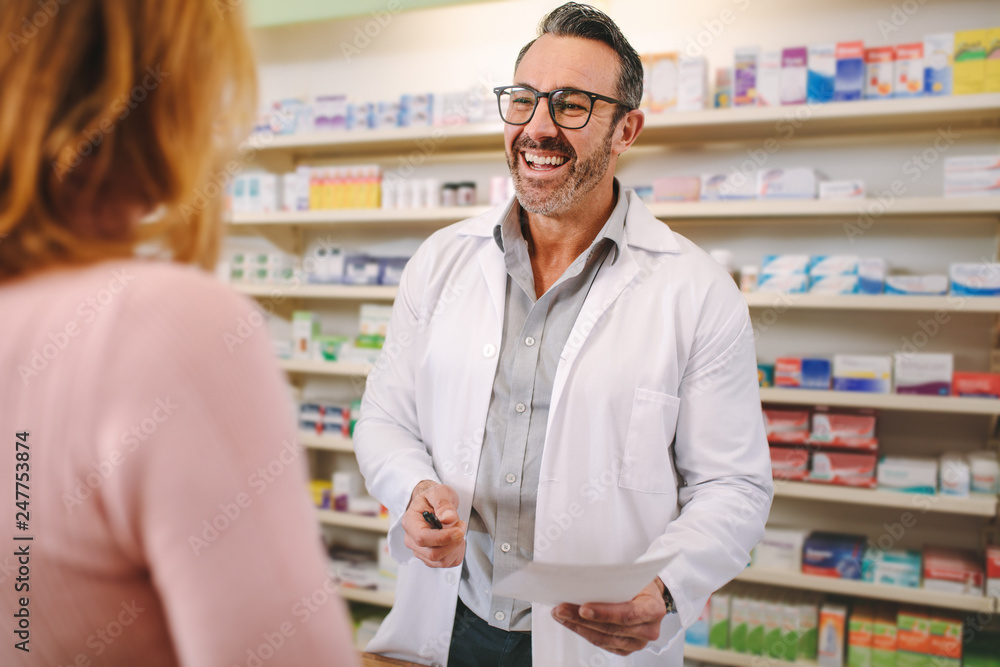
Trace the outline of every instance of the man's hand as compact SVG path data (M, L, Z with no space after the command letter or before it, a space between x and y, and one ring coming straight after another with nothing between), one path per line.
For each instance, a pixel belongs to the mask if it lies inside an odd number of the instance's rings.
M628 655L645 647L647 643L659 637L661 621L666 614L666 606L662 595L664 588L658 577L643 589L638 595L629 602L613 604L589 603L583 605L561 604L553 608L552 616L565 627L575 632L594 645L617 655Z
M412 492L410 502L402 518L402 524L405 534L404 544L413 552L415 556L429 567L446 568L461 564L464 559L466 523L459 520L457 509L459 500L456 492L450 487L428 480L419 483ZM423 517L423 511L433 512L442 524L443 529L435 529L428 525Z

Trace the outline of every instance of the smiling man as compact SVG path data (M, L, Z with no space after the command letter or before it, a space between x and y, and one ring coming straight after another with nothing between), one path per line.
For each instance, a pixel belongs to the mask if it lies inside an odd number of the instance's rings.
M753 333L746 305L728 274L701 250L654 218L634 192L622 189L613 175L620 157L642 132L642 65L613 20L592 7L569 2L550 13L517 58L513 84L495 89L516 196L508 204L433 234L405 269L382 357L369 378L354 439L358 460L370 491L391 510L389 549L400 565L395 606L367 650L429 664L510 666L541 665L680 665L684 627L695 621L711 593L741 572L763 531L772 493L768 451L761 417ZM619 564L658 558L668 559L658 576L630 601L548 605L493 595L494 584L534 560L568 564Z

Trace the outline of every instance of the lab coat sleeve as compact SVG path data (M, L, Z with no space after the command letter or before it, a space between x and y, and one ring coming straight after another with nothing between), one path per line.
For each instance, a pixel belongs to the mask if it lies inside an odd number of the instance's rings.
M418 315L421 279L420 265L427 253L418 251L404 269L381 354L375 366L369 374L361 406L361 414L354 431L354 442L358 463L369 493L387 507L391 518L391 527L388 536L390 553L399 563L406 564L415 557L405 545L401 519L408 504L414 487L422 480L440 481L427 448L421 438L416 408L415 391L416 366L419 352L423 320Z
M714 303L710 315L703 314L679 389L680 407L674 441L674 458L680 479L678 497L681 513L651 545L645 557L673 555L659 576L675 600L678 616L664 618L659 639L647 648L658 654L670 646L698 617L712 593L739 574L750 561L750 551L762 537L773 494L769 452L761 413L753 329L746 304L736 289L726 289L725 296Z

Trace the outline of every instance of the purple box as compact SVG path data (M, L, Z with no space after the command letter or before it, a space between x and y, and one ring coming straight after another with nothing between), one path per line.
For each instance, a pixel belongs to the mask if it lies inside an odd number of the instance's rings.
M808 50L805 46L783 49L779 97L782 105L805 104L807 97L808 61Z

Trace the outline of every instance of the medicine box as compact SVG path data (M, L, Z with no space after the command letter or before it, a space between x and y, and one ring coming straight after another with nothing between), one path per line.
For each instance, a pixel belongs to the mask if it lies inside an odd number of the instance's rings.
M700 197L701 201L742 200L756 199L756 185L757 179L756 172L749 174L738 171L727 173L705 174L701 176Z
M315 98L313 123L315 130L320 131L336 130L340 131L347 129L348 104L346 95L322 95Z
M758 364L757 364L759 387L764 388L769 388L774 386L774 364Z
M964 455L956 453L943 453L939 459L939 490L942 495L961 497L969 497L971 490L971 470L970 463Z
M863 294L880 294L884 292L887 268L884 258L863 258L859 259L858 269L859 283L859 292Z
M865 184L863 180L856 179L846 180L825 181L819 182L819 197L822 200L839 199L861 199L865 197Z
M785 570L800 572L802 568L802 556L804 544L809 534L809 530L788 528L767 527L760 543L755 548L753 554L752 565L756 567Z
M951 392L951 385L954 363L952 354L941 354L896 352L894 356L894 368L895 388L897 394L915 394L948 396Z
M847 663L848 667L872 667L872 653L874 622L874 605L870 603L858 602L853 605L848 618Z
M699 111L707 108L708 96L708 65L704 56L694 58L680 58L678 66L679 74L676 110L680 112L691 111Z
M923 53L924 47L923 42L909 43L895 46L895 69L894 96L899 98L906 97L917 97L923 95L924 85L924 57Z
M970 464L971 484L971 492L976 493L981 493L993 495L1000 493L1000 465L998 461L996 452L991 450L985 450L969 453L968 458Z
M904 606L899 609L897 616L897 643L899 655L897 659L902 659L904 653L914 655L928 655L930 646L930 618L927 612L921 608Z
M699 616L686 630L684 640L685 644L696 646L708 647L710 615L710 607L707 602Z
M715 77L715 84L713 98L713 104L714 108L728 108L731 106L732 90L732 69L727 67L716 68Z
M758 596L751 596L749 604L749 614L747 626L747 648L748 652L754 655L761 655L763 652L764 628L765 624L765 600Z
M798 655L798 649L801 638L800 606L804 595L798 592L788 592L781 599L782 609L781 632L776 646L772 647L771 657L791 661L797 660Z
M818 184L823 178L814 168L783 168L763 169L758 172L758 190L757 195L759 199L816 199L818 190Z
M836 76L834 86L834 101L850 101L862 99L864 90L865 74L865 50L863 41L855 41L851 42L841 42L836 45Z
M947 96L952 94L952 62L954 47L954 33L941 33L924 36L924 53L925 67L924 76L925 94L933 96Z
M854 391L874 393L889 393L891 384L892 360L889 356L869 355L835 355L833 361L833 389L841 391Z
M781 644L783 633L784 609L783 600L777 597L771 597L765 601L764 618L763 655L774 657L783 654L783 648Z
M763 274L759 279L756 291L764 293L786 293L791 294L808 292L810 282L809 275L804 274Z
M935 547L929 546L924 549L924 562L923 585L925 589L949 593L969 595L983 595L984 574L981 556L970 550L947 547Z
M964 397L976 397L1000 399L1000 374L994 373L954 372L952 378L952 395Z
M952 263L949 268L949 275L951 283L951 292L956 295L965 296L1000 296L1000 263ZM1000 170L997 170L997 177L1000 181Z
M785 254L781 255L765 255L762 262L761 273L763 275L807 274L812 264L812 256L808 255L802 255Z
M985 89L986 72L987 30L983 29L954 32L953 77L953 94L958 95L984 93Z
M938 469L938 462L936 458L922 457L884 456L878 462L877 479L879 489L912 493L933 494L937 491Z
M961 664L963 635L963 623L961 617L940 611L936 611L931 614L929 629L929 653L936 658L934 663L943 667L957 667Z
M805 540L802 559L802 573L851 580L860 580L862 575L861 565L864 553L866 540L865 536L822 532L814 532Z
M681 176L677 177L664 177L653 180L654 200L658 202L667 202L698 201L700 196L701 178L694 176Z
M841 448L870 451L876 451L878 447L878 441L876 437L876 416L871 413L831 413L818 410L813 416L812 431L808 442L827 448Z
M897 643L897 613L894 606L884 603L877 603L873 625L872 650L872 667L895 667L896 663Z
M788 444L800 444L805 443L809 435L810 413L806 410L793 410L785 409L763 408L763 417L766 435L769 442L776 442Z
M831 368L829 360L824 359L798 358L787 357L775 359L775 386L783 388L793 388L827 390L830 388Z
M781 55L780 100L781 105L804 104L807 100L808 58L808 51L806 47L784 48Z
M728 589L724 588L712 595L709 601L709 646L720 649L729 649L730 607L732 596Z
M860 292L860 281L857 275L831 275L829 276L814 276L810 278L810 283L809 294L843 295L856 294Z
M320 334L320 324L318 315L310 311L294 311L292 318L292 330L293 344L292 359L311 359L313 342Z
M986 574L987 578L986 585L986 593L987 597L995 598L1000 598L1000 545L991 545L986 548Z
M866 49L865 57L866 61L866 76L865 99L882 99L891 98L893 94L895 75L895 50L890 46Z
M817 662L823 667L842 667L844 663L847 621L847 607L843 604L825 603L821 606L819 618Z
M834 100L835 81L837 72L836 45L832 43L813 44L808 47L807 101L811 103L825 103Z
M729 641L730 648L737 653L747 653L750 611L750 596L746 589L741 589L732 595L730 603L731 607Z
M653 113L675 110L679 90L680 70L679 54L675 52L651 54L641 56L644 73L644 105Z
M733 106L757 106L757 70L759 51L758 47L741 47L734 50L733 99Z
M859 257L855 255L817 255L812 257L809 272L812 277L856 275L858 271Z
M776 479L783 479L797 481L806 480L809 474L809 464L810 456L808 450L801 448L774 446L770 446L769 450L771 461L772 477Z
M944 295L948 293L949 283L947 276L934 274L930 275L887 276L885 283L885 293L900 295Z
M877 456L873 453L851 453L832 451L817 451L812 454L811 469L808 481L864 488L873 488L876 484L876 476Z
M1000 195L1000 171L994 170L987 171L970 171L955 173L946 173L945 178L944 197L977 197L996 196Z
M782 51L771 50L761 52L758 62L757 79L757 86L758 106L780 106L781 100Z

